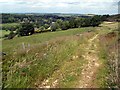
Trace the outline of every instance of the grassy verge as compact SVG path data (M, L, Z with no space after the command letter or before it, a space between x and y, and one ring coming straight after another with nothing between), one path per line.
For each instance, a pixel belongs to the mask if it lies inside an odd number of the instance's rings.
M117 79L118 79L116 75L116 66L117 68L116 63L116 58L117 60L116 55L118 54L117 51L117 45L116 47L117 43L117 39L118 40L117 36L117 32L113 30L113 31L106 33L102 34L99 39L100 39L99 50L100 50L99 55L100 59L102 63L102 65L97 74L96 84L97 82L98 84L98 86L104 88L112 87L113 88L117 87L118 83L117 84ZM103 42L104 40L104 44Z

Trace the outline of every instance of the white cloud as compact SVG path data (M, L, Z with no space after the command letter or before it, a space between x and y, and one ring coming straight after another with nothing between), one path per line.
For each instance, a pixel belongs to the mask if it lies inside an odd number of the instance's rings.
M3 10L2 11L6 12L11 11L22 11L24 12L28 10L30 12L44 12L42 11L49 12L75 12L82 13L86 12L87 14L87 12L94 13L102 11L100 12L103 13L108 13L117 12L117 10L115 10L117 6L117 2L120 0L0 0L0 6L5 6L7 7L2 8ZM0 12L1 10L1 9L0 7ZM110 9L112 10L109 10Z

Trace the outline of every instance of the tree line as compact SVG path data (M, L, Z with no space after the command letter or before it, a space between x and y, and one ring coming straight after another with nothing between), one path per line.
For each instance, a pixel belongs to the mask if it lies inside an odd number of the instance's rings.
M67 20L69 20L70 17L65 17L59 16L52 14L8 14L2 13L2 23L18 23L26 21L26 19L32 22L37 22L42 25L46 24L47 23L48 24L52 22L54 22L58 19Z
M100 26L98 25L102 23L101 22L105 21L109 16L110 15L97 15L90 17L86 18L78 17L72 17L72 16L68 19L69 18L65 19L58 18L57 20L55 16L55 18L56 20L51 19L51 15L50 17L49 15L45 17L48 18L43 20L48 23L44 23L42 24L36 21L36 22L31 21L31 20L26 18L26 19L19 24L19 26L18 26L13 29L11 29L11 31L10 36L9 34L10 39L14 37L15 35L22 36L26 36L31 35L35 33L39 33L51 31L64 30L70 29L71 28L75 28L86 27L93 26L91 27ZM16 33L13 32L15 29Z
M103 21L101 17L102 16L93 16L95 17L87 18L74 18L76 19L72 18L68 21L57 20L56 22L52 23L51 28L52 31L55 31L60 28L60 29L65 30L72 28L76 28L85 27L93 26L93 27L97 26Z

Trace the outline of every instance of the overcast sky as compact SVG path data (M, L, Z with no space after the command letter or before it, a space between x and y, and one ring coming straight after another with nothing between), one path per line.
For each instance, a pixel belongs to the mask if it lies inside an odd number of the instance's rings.
M120 0L0 0L0 12L7 13L71 13L88 14L117 14L118 12L118 1Z

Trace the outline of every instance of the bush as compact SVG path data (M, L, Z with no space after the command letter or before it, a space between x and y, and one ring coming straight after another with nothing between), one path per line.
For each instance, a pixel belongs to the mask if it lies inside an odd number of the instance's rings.
M8 39L12 39L16 36L16 32L15 34L12 30L8 36Z
M100 18L102 17L97 15L91 18L91 23L90 21L91 25L92 26L94 27L99 25L100 24L101 24L102 19Z
M52 23L51 27L51 31L57 31L55 30L59 28L59 25L56 21L55 23Z
M9 35L10 34L5 34L4 37L8 37Z
M34 32L34 27L32 23L26 22L28 23L22 23L20 27L17 32L19 36L28 36L33 34Z

